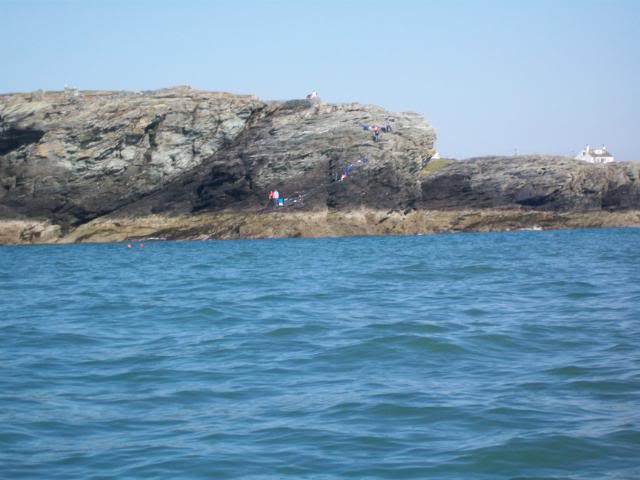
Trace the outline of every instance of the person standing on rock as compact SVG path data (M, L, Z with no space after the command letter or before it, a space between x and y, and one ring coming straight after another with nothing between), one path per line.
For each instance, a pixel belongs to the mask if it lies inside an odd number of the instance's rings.
M387 133L391 133L392 131L392 127L389 116L385 120L385 130Z
M380 128L376 125L372 127L373 134L373 138L374 142L378 142L379 140Z
M273 191L273 193L272 198L274 203L274 207L276 207L277 209L278 205L279 193L277 189Z

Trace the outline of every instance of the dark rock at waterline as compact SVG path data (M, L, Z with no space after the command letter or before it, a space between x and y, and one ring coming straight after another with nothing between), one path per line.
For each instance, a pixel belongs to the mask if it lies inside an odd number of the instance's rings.
M437 171L425 176L422 181L421 207L435 209L482 208L517 208L552 211L587 211L603 209L624 209L640 207L640 163L613 163L602 165L595 165L565 157L537 155L533 156L476 158L461 162L452 162Z

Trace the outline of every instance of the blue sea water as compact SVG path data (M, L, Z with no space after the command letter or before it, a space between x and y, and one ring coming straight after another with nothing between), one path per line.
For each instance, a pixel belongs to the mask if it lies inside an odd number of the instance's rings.
M147 243L130 249L124 244L0 247L0 478L80 478L250 478L627 479L640 478L640 229L612 229L419 236Z

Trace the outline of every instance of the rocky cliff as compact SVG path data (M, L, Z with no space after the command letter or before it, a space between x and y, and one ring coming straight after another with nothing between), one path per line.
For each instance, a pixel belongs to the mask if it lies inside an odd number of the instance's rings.
M460 162L449 162L440 169L424 176L421 182L422 193L420 204L421 208L438 209L479 208L516 208L526 210L577 212L604 210L610 211L640 208L640 163L620 162L601 165L592 164L565 157L539 155L535 156L475 158Z
M0 153L2 162L0 200L2 216L23 216L48 218L71 227L127 206L129 211L178 212L185 213L225 209L248 210L264 205L269 190L276 188L285 193L316 191L305 199L306 208L353 206L365 204L388 208L415 203L421 194L416 178L422 162L431 156L435 137L433 129L414 113L393 113L392 124L398 133L383 135L377 143L360 125L383 124L389 113L378 107L353 104L335 105L306 100L264 103L253 97L195 91L187 87L142 93L100 92L73 92L6 95L0 98ZM357 181L336 185L335 175L351 163L360 167L364 158L368 161L360 170Z
M231 238L244 236L315 235L417 232L472 228L501 228L518 218L532 218L530 212L554 212L545 225L563 224L552 216L574 212L629 211L640 207L638 165L625 164L594 166L559 157L484 158L460 162L429 161L434 152L435 132L418 114L390 113L378 107L356 104L329 104L314 100L264 102L254 97L198 91L181 87L149 92L107 92L87 91L41 92L0 95L0 242L107 240L154 236L173 238ZM276 188L288 199L285 209L267 209L267 193ZM375 141L367 125L383 125L389 117L392 129ZM634 224L634 214L618 216L618 223ZM472 219L476 214L485 219L481 224ZM545 222L534 215L533 223Z

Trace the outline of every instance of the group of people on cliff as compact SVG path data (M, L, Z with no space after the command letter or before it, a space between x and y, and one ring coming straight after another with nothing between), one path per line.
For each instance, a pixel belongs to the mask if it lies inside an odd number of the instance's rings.
M392 133L393 129L391 124L391 120L388 116L385 120L385 124L381 127L375 124L371 125L361 124L363 130L372 132L372 137L374 142L378 142L380 138L380 133Z
M299 193L296 193L287 198L276 189L273 190L269 191L268 198L268 205L274 208L289 206L294 204L301 203L303 199L303 195Z
M269 203L273 205L273 207L285 206L284 205L284 197L280 197L280 194L277 189L270 191L269 192L268 199L269 197Z
M324 188L327 184L316 186L313 190L302 193L296 192L287 198L276 189L268 191L268 202L267 207L274 208L279 208L297 205L297 204L302 205L305 197L311 195L315 190ZM354 168L363 166L369 164L369 159L365 156L363 156L354 163L350 162L340 170L335 170L332 181L343 182L350 176Z
M347 165L340 171L336 171L334 180L341 182L345 181L351 173L354 167L364 166L369 163L369 159L365 156L357 160L356 164L352 163L351 162Z

